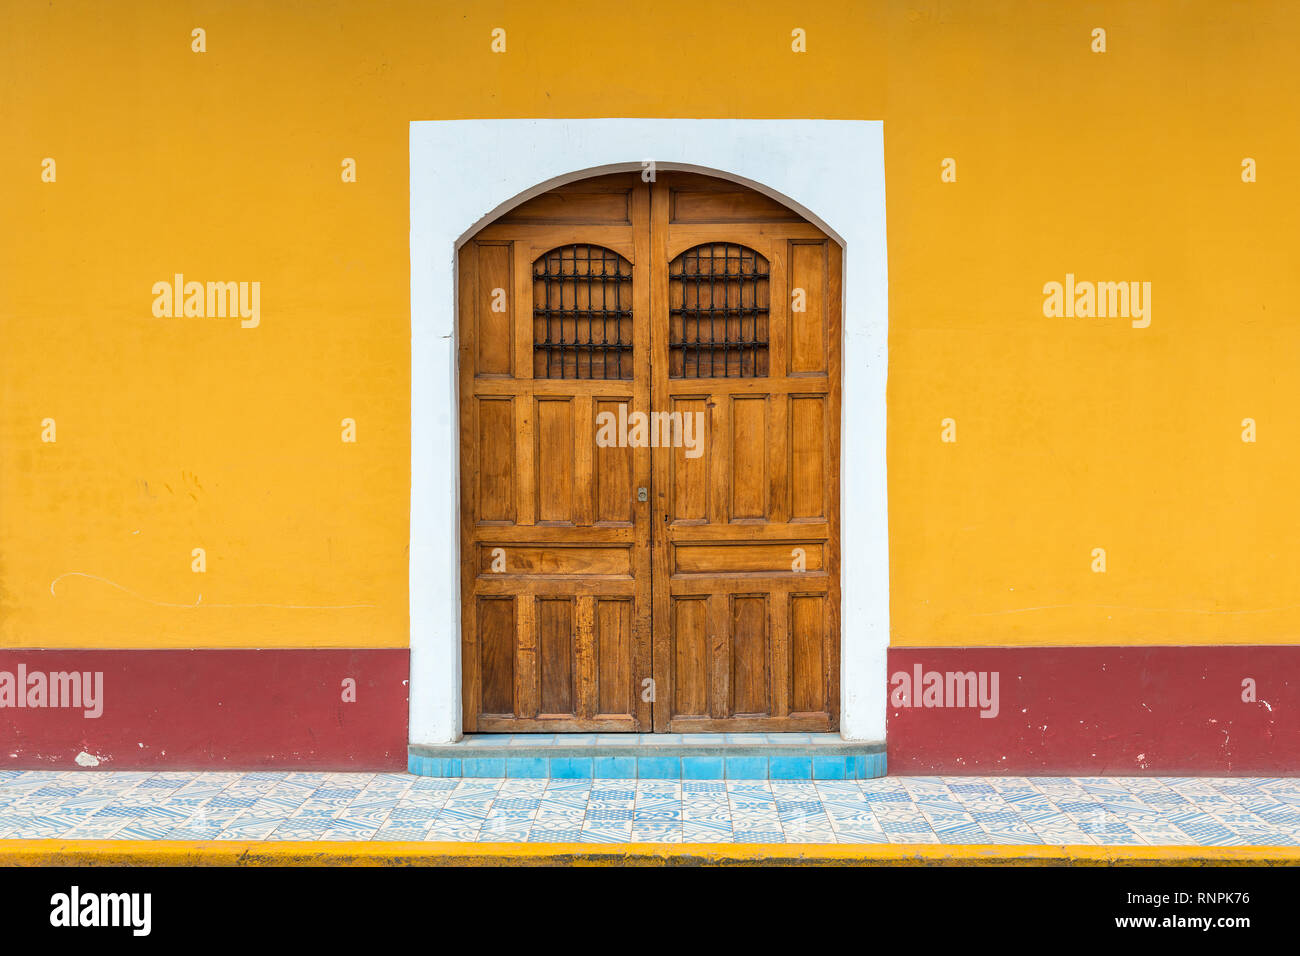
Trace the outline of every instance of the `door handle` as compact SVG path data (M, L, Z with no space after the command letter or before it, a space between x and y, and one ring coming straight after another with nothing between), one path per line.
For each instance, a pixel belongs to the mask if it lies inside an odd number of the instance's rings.
M637 498L638 502L648 502L648 489L645 487L639 487L637 490Z

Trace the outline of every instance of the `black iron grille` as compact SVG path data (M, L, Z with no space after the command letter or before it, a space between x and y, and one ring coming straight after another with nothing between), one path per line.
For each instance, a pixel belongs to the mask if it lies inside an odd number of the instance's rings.
M632 264L611 250L591 245L568 245L549 251L534 262L534 378L632 379Z
M735 244L709 243L686 250L670 263L670 378L759 377L768 375L769 285L768 261L754 250Z

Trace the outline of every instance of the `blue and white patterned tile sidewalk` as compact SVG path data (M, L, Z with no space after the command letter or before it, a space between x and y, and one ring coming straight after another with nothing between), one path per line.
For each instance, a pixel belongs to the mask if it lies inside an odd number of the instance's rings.
M746 781L579 779L429 778L403 774L267 772L245 773L0 771L0 839L250 840L552 842L1005 844L1221 846L1236 845L1300 846L1300 778L1056 778L888 777L856 781Z

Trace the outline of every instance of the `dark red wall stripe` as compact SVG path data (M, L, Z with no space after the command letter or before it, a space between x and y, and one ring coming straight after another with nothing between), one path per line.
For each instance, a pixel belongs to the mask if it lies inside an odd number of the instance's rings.
M1300 646L1148 646L1144 647L890 648L889 675L922 673L922 685L902 707L893 694L888 707L888 770L894 774L1263 775L1300 773ZM0 767L74 769L96 760L96 769L244 769L403 770L406 765L409 652L405 649L0 650ZM25 668L30 699L50 673L103 674L103 716L87 717L83 707L11 707L20 664ZM997 717L981 718L979 706L954 706L967 674L998 676ZM945 674L942 693L931 686L930 706L924 706L925 674ZM344 679L356 681L356 702L344 702Z
M98 760L96 770L163 768L217 770L275 769L404 770L406 766L409 662L408 649L4 650L0 650L0 766L15 769L76 769ZM42 680L32 675L56 673L103 674L102 716L85 717L85 707L16 707L6 693L17 680L20 664L25 668L29 695L36 702ZM346 679L355 681L355 702L344 702ZM64 678L62 700L71 696L72 685Z
M1300 646L1092 646L1020 648L890 648L889 676L930 672L960 674L997 672L1000 699L997 717L980 718L978 707L924 706L919 698L902 707L894 695L888 702L887 749L890 774L1271 775L1300 773ZM1254 701L1243 684L1254 681ZM955 692L945 703L958 702Z

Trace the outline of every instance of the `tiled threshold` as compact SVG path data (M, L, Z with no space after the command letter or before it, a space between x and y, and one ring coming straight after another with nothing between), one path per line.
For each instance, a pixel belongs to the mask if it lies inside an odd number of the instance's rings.
M409 746L407 770L416 775L435 777L545 778L570 779L801 780L857 780L885 776L886 770L885 744L848 741L833 733L746 733L738 734L471 734L452 744Z

